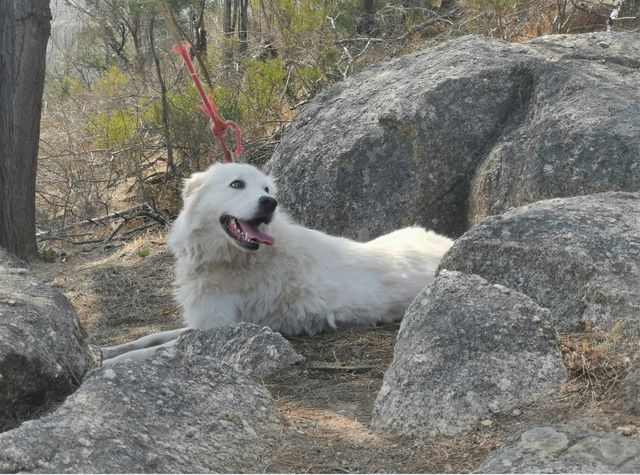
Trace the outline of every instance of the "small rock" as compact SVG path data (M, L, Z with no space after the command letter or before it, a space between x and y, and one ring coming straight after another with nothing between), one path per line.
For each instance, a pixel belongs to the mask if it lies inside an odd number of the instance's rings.
M484 427L490 427L495 423L490 419L484 419L486 420L483 420L479 423Z
M237 370L259 378L265 377L277 370L285 368L300 362L305 358L296 352L290 342L279 333L258 325L242 322L236 325L232 325L205 330L188 330L181 335L176 345L176 351L181 354L190 355L206 355L232 366Z
M614 433L588 430L567 425L536 427L511 437L496 451L488 456L475 473L637 473L640 469L640 444L633 440Z
M518 409L514 409L511 414L514 416L520 416L522 413L522 411Z
M623 425L625 426L620 426L616 428L616 431L623 435L628 436L633 435L636 431L637 430L636 426L632 425Z

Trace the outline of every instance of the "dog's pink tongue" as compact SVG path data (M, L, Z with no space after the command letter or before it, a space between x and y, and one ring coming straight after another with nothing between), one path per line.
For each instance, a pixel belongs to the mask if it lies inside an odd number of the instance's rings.
M254 226L247 221L241 220L239 219L237 220L245 235L247 240L255 240L261 243L269 245L273 245L275 243L275 239L271 236L264 233Z

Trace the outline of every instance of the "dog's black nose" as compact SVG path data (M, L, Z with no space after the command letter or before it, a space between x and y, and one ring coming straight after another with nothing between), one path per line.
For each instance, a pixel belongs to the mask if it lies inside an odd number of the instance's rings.
M277 200L271 197L267 196L262 196L259 200L259 208L261 212L269 213L274 211L277 205Z

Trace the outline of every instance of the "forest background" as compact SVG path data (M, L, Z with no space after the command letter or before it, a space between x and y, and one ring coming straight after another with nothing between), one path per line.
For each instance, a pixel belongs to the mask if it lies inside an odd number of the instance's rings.
M69 246L126 237L132 216L166 225L180 208L179 191L181 179L221 158L221 152L209 131L208 118L198 110L200 99L179 57L169 52L178 35L190 42L196 65L223 118L237 121L243 131L244 161L260 165L267 160L299 108L325 88L377 62L431 46L460 35L481 34L518 42L547 34L638 28L634 13L639 7L633 0L382 0L52 0L53 24L47 55L47 69L43 103L36 195L37 238L40 255L46 260L57 260ZM109 224L89 229L80 225Z

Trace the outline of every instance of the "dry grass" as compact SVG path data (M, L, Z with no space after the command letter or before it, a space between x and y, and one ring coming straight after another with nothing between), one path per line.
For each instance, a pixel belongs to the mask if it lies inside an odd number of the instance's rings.
M147 229L140 235L128 241L116 241L63 248L65 258L52 263L34 263L33 270L40 278L58 288L70 299L79 315L85 328L95 343L101 345L121 343L144 335L148 333L176 328L181 324L178 311L173 301L171 289L173 278L173 259L164 242L164 231L156 229Z
M628 372L630 359L625 348L623 334L623 325L619 323L607 332L598 329L584 332L565 333L561 335L561 350L563 354L565 364L570 374L571 378L565 390L567 397L573 398L576 405L594 404L611 399L615 396L615 390Z

